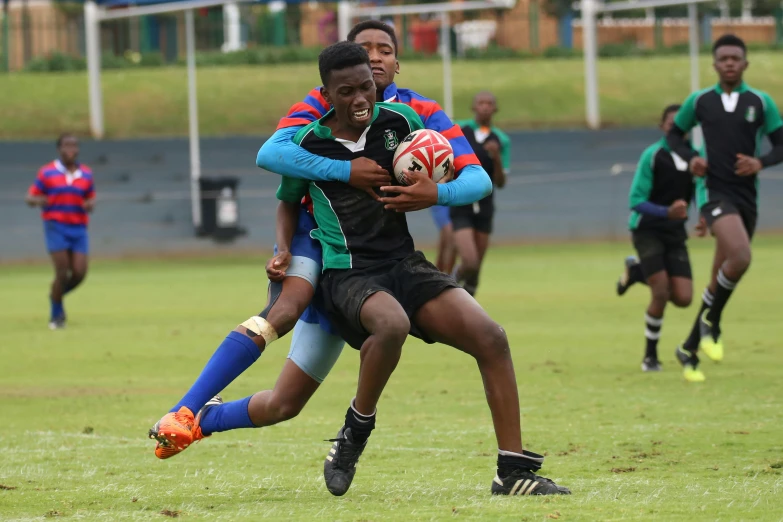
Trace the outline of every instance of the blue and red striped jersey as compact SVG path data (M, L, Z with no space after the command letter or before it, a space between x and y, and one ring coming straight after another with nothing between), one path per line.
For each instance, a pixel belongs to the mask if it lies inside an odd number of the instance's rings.
M395 83L391 83L384 91L383 101L404 103L412 108L420 117L425 128L439 132L450 141L455 157L454 164L457 175L465 166L473 164L481 165L459 126L453 123L441 108L438 103L419 94L409 89L398 89ZM316 87L307 95L303 101L296 104L290 109L286 117L282 118L279 123L277 129L289 127L306 125L324 116L331 108L321 94L320 87Z
M94 198L95 194L92 171L87 165L80 164L75 172L70 173L58 159L45 165L39 170L34 183L30 186L28 193L33 196L47 196L47 203L42 210L42 218L47 221L55 221L70 225L88 225L89 217L83 206L85 200Z

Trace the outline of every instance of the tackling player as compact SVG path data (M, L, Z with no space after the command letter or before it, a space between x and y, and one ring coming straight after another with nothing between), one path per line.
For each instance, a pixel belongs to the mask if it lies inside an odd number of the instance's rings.
M723 35L713 45L713 64L719 79L716 85L690 95L683 104L667 137L667 142L672 149L689 163L689 169L697 178L697 201L702 215L716 241L712 278L703 295L702 303L690 335L676 351L677 358L684 367L684 377L691 382L704 380L697 354L699 349L715 361L722 361L724 354L721 325L721 315L734 289L749 267L751 259L750 243L756 227L758 208L758 174L762 169L783 162L783 122L776 105L767 93L752 88L743 81L743 74L748 66L745 42L733 35ZM684 135L700 123L704 136L706 156L702 158L688 146ZM769 154L759 157L762 138L767 135L773 147Z
M494 191L483 199L470 205L454 207L450 208L450 216L460 262L455 271L455 276L469 294L475 295L482 263L488 247L495 212ZM492 124L493 115L497 112L497 103L493 94L485 91L475 95L472 107L475 116L473 120L460 122L464 134L483 167L497 188L504 188L510 164L510 141L506 134Z
M404 212L397 212L394 203L398 197L425 192L430 206L438 202L440 189L427 175L411 173L411 186L389 185L372 195L338 181L311 181L284 177L277 194L280 199L294 204L310 193L318 226L312 233L322 244L324 272L321 284L326 309L345 340L362 354L357 391L323 467L328 491L337 496L345 494L354 478L356 464L374 427L377 402L401 355L402 346L409 332L429 343L442 342L475 357L484 382L499 448L498 471L491 488L492 494L567 494L571 491L537 475L544 457L522 449L517 387L506 334L470 296L414 249ZM325 49L318 58L324 97L333 109L324 117L299 131L293 140L308 151L336 159L350 160L360 156L368 157L389 171L396 148L389 145L389 134L402 141L411 131L423 128L418 115L408 107L375 102L376 93L368 52L354 42L340 42Z
M41 207L47 249L51 257L55 273L50 292L50 330L65 328L66 316L62 298L77 287L86 278L89 247L87 229L89 214L94 209L95 195L92 171L88 166L78 163L79 147L78 139L73 134L63 134L56 140L59 158L41 167L25 198L27 204L32 207Z
M692 298L692 274L686 242L687 236L685 225L688 215L689 202L693 199L694 187L693 179L688 173L688 163L669 148L664 137L644 151L638 163L629 196L631 212L629 226L639 261L634 258L626 259L626 272L617 284L618 295L623 295L632 284L643 281L650 287L651 299L645 314L645 329L646 347L642 365L643 372L660 371L661 365L658 357L657 346L663 322L663 315L667 302L671 301L677 307L688 307ZM660 125L665 137L671 128L679 105L670 105L664 109Z
M344 343L319 307L310 305L321 273L321 247L309 235L316 226L308 204L280 202L277 213L277 252L267 265L267 273L271 281L269 303L262 312L241 324L225 338L188 392L148 433L157 441L155 453L159 458L170 458L211 433L233 429L267 426L296 417L326 377L340 354ZM347 37L369 51L373 77L380 99L404 103L415 110L426 127L440 132L449 139L455 154L454 166L461 178L438 186L438 199L441 204L466 204L478 200L491 190L491 183L458 127L452 123L436 103L410 90L398 88L393 81L398 70L396 34L388 25L377 21L367 21L356 25ZM390 184L391 178L387 171L368 158L359 157L350 161L338 161L314 155L294 144L291 140L301 127L323 116L329 107L317 87L280 122L279 129L258 152L257 165L273 172L300 178L339 180L374 195L372 188ZM294 327L288 358L273 390L265 390L240 400L224 404L216 395L254 363L268 345ZM431 206L414 192L396 197L394 204L400 210L416 210ZM400 137L387 136L389 146L395 146Z

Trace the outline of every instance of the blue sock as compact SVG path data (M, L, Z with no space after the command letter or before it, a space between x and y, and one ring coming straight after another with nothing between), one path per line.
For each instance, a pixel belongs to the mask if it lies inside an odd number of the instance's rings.
M251 397L210 407L205 411L200 421L200 426L203 433L208 434L242 428L252 428L256 427L249 418L248 407Z
M195 414L214 396L219 393L248 368L260 357L261 352L251 339L243 334L231 331L217 349L202 371L200 375L187 393L170 411L175 412L183 406L187 407Z
M62 301L56 302L50 298L50 317L52 320L60 318L65 316L64 307Z

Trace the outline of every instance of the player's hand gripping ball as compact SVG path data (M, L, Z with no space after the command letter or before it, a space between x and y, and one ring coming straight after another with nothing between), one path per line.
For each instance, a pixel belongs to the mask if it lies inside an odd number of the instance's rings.
M429 177L436 183L448 173L454 161L453 149L446 138L436 131L426 129L415 131L408 135L396 149L393 161L393 168L396 179L403 185L408 184L405 174L408 170L421 172Z

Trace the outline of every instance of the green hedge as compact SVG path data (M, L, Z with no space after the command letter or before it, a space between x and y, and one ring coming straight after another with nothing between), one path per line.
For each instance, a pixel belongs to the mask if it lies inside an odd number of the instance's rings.
M316 62L321 49L296 47L257 47L244 50L226 53L218 51L198 52L196 56L196 63L198 67L220 66L278 64L304 62ZM539 54L491 46L485 50L471 49L465 52L465 60L496 60L500 59L521 60L544 58L553 59L581 59L582 55L581 50L558 47L549 47ZM644 48L632 43L602 45L599 49L599 57L612 58L650 56L665 56L687 54L688 44L680 44L666 48L654 49ZM143 54L128 52L121 56L102 54L102 68L107 69L118 69L144 67L159 67L168 65L161 53L154 52ZM35 58L28 63L24 70L32 72L77 71L86 69L86 59L79 57L74 57L56 52L44 57ZM400 58L407 61L433 59L432 55L413 52L404 52ZM750 44L749 50L783 50L783 45ZM709 46L705 46L700 49L701 54L708 54L712 51ZM185 59L177 60L176 65L184 65Z

